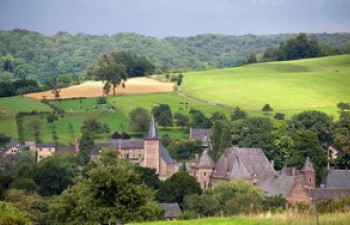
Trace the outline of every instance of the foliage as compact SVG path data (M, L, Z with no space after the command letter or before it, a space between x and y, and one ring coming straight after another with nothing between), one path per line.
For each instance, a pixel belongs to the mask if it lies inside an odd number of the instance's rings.
M1 214L0 220L0 224L3 225L29 225L31 224L29 218L28 219L28 214L11 205L10 203L0 201L0 216Z
M96 136L99 134L105 133L109 133L110 131L110 130L107 124L103 124L99 122L96 118L87 118L84 122L82 128L81 126L81 131L84 135L84 133L88 133L93 135Z
M184 207L185 211L194 212L199 215L207 217L209 216L213 216L217 215L220 211L221 210L221 206L219 200L213 195L204 193L201 195L189 195L185 196L184 203Z
M158 106L154 106L152 110L152 113L159 125L164 127L165 128L169 126L172 126L172 118L173 120L171 109L169 105L167 104L159 104Z
M276 113L274 117L275 119L279 120L283 120L285 116L285 114L281 113Z
M266 113L273 111L273 110L270 106L269 104L265 104L262 109L263 112Z
M211 130L211 135L210 137L213 149L209 153L212 158L214 161L218 160L221 155L226 149L227 148L232 146L231 128L230 124L224 121L216 121L213 126Z
M35 182L39 187L39 194L43 196L57 195L59 194L70 185L74 184L74 178L77 174L77 169L73 158L70 156L61 155L63 156L54 156L43 159L38 163L33 172L33 178Z
M350 104L348 103L341 102L337 103L337 108L343 111L344 110L350 110Z
M327 153L320 144L318 140L317 135L310 130L303 129L296 131L292 136L294 144L294 148L290 149L289 154L287 161L287 166L296 166L300 169L303 165L308 155L313 163L316 173L316 178L319 183L324 175L324 170L326 166L327 162Z
M106 97L99 97L96 101L97 104L107 104L107 100Z
M242 119L246 119L247 117L247 112L243 110L239 107L235 107L231 116L231 119L232 121Z
M263 211L280 212L281 212L286 209L287 204L287 200L280 196L276 196L272 197L265 197L262 204Z
M168 203L177 202L181 208L183 205L184 198L186 195L197 194L201 194L202 191L199 184L195 179L195 178L191 176L186 172L178 172L174 174L169 178L162 183L161 184L159 191L157 193L157 199L158 201Z
M226 121L227 119L226 115L222 112L218 111L217 111L215 112L214 112L210 118L210 120L214 123L216 121Z
M9 188L18 189L23 190L29 193L36 192L38 190L38 186L37 185L32 178L21 177L17 177L10 185Z
M256 213L261 209L263 200L263 195L259 189L245 181L241 180L233 180L235 181L224 182L220 182L215 185L213 192L213 196L218 199L220 205L225 213L229 215L240 214Z
M130 121L130 125L131 129L135 132L145 133L148 131L150 120L150 116L147 110L143 108L139 107L136 108L129 112Z
M145 184L148 188L155 190L158 190L160 186L160 181L155 169L135 165L134 168L136 173L140 175L139 176L141 183Z
M63 192L54 205L51 215L55 224L94 224L99 223L106 224L110 223L121 224L132 221L153 220L160 219L162 215L163 210L152 201L152 191L143 184L141 184L137 174L132 170L130 165L125 161L115 159L114 163L109 164L105 164L101 162L89 172L89 177L84 179L79 183Z
M180 213L176 219L179 220L192 220L197 218L197 216L195 212L187 211L182 212L181 215Z
M341 112L339 121L335 124L335 130L333 139L335 147L340 150L340 151L337 156L336 163L336 167L340 169L345 169L350 167L350 114L346 112Z
M34 225L45 224L48 219L49 209L49 205L40 195L36 194L28 194L26 193L22 190L11 189L6 192L6 196L5 199L6 201L11 203L18 208L28 213L29 214L29 218Z
M188 127L189 125L189 117L181 113L175 113L174 118L176 121L176 126L181 127L183 129L184 127Z
M182 86L181 85L183 81L183 74L178 74L176 83L178 86Z
M28 93L41 91L43 89L40 89L38 84L37 81L33 80L14 80L16 81L8 82L1 82L0 80L0 97L8 97L18 95L22 95Z
M95 145L94 139L92 134L88 133L89 132L84 132L81 138L79 145L79 153L77 157L78 161L79 161L80 165L86 165L90 160L91 151L92 151Z
M9 142L11 141L11 136L8 136L2 133L0 133L0 146L4 146Z
M191 126L193 128L210 128L212 125L212 123L209 118L208 118L204 115L202 111L194 109L191 109L189 113L190 113L191 117L190 127Z
M195 141L182 139L180 140L170 142L172 143L167 147L167 151L168 150L170 155L175 159L180 161L193 159L195 156L195 154L200 154L202 150L201 144L201 140L193 140Z

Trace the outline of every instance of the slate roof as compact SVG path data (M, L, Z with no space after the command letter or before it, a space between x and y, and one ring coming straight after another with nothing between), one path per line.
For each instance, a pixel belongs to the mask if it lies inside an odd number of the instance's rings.
M313 164L310 159L309 156L306 158L306 160L302 169L300 170L303 171L313 171L313 172L315 171L313 167Z
M36 147L57 147L57 145L55 144L48 143L44 143L42 144L36 144Z
M227 149L221 156L219 160L216 162L213 173L212 177L217 177L225 179L246 178L249 174L249 178L258 177L262 177L267 176L274 177L276 174L276 172L260 148L244 148L232 147Z
M56 153L66 153L73 154L75 153L75 149L74 146L57 146Z
M203 140L203 139L205 136L210 137L210 129L202 129L190 128L190 134L189 139L192 140L197 140L195 139Z
M336 200L343 199L350 196L350 189L329 188L328 188L318 188L314 189L310 189L309 191L312 201L325 200Z
M178 215L182 213L181 209L179 207L178 203L161 203L160 205L163 209L164 207L165 213L164 217L167 219L172 219L177 218Z
M158 133L155 122L155 120L153 114L150 122L150 124L148 134L146 138L147 139L159 139Z
M280 170L282 177L283 175L288 176L299 176L300 173L299 172L297 168L293 167L283 167L281 171Z
M193 164L192 167L201 168L214 168L215 164L211 157L209 155L207 150L204 150L202 153L201 157L198 160L198 161Z
M269 197L280 196L284 198L287 198L290 192L293 187L295 179L291 176L281 175L282 176L274 177L266 177L259 179L259 180L256 184L257 187L262 191L264 195Z
M349 188L350 190L350 170L329 170L326 176L322 182L321 185L321 187L326 188Z
M11 148L15 146L21 151L23 151L26 147L26 146L17 141L13 140L5 146L4 147L0 147L0 152L5 152Z
M175 162L168 153L165 147L161 144L160 145L160 157L162 157L165 162L166 163L168 164L173 163Z
M125 139L117 139L119 140L114 140L106 142L102 142L96 143L94 148L93 149L91 154L94 155L98 155L101 153L99 152L101 148L109 148L114 147L121 150L134 149L143 149L144 147L144 142L143 140Z

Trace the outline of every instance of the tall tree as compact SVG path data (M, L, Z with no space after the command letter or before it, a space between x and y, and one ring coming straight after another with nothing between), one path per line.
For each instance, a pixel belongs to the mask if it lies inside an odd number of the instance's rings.
M149 113L146 109L139 107L134 109L129 113L130 120L130 124L131 128L134 132L138 132L145 133L147 132L149 127L150 117Z
M169 126L172 126L172 118L173 120L171 109L169 105L167 104L159 104L158 106L154 106L152 110L152 113L155 118L160 126L162 126L165 128Z
M95 145L94 139L92 135L88 132L84 132L80 141L79 146L79 153L77 158L78 158L80 164L83 165L84 165L89 162L90 158L90 155L92 150Z

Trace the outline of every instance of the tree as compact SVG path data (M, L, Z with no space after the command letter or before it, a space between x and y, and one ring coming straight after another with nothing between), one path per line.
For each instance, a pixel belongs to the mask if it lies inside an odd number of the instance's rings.
M213 148L212 151L209 151L210 156L212 157L215 162L227 148L232 146L231 127L227 122L223 121L216 121L213 126L211 131L211 135L210 140L211 138Z
M191 116L191 122L190 124L192 128L211 128L212 124L212 122L204 115L202 111L194 109L190 109L190 112L189 112Z
M183 74L178 74L176 83L179 87L182 83L183 81Z
M84 135L84 133L88 133L94 136L96 136L99 134L105 133L109 133L110 131L110 130L107 124L103 124L99 122L96 118L89 118L85 120L81 128L81 131Z
M275 119L279 120L283 120L285 116L285 114L281 113L276 113L274 117Z
M143 108L139 107L136 108L129 112L130 121L130 125L131 129L135 132L145 133L148 131L150 120L150 116L147 110Z
M157 220L161 218L164 212L156 203L152 201L153 192L143 184L141 184L138 176L132 169L130 164L123 160L116 159L115 163L111 164L106 164L98 162L97 167L92 169L89 173L89 177L84 179L76 185L64 191L61 196L57 199L52 211L52 216L54 224L121 224L127 223L132 221L153 220Z
M28 193L32 193L37 191L38 190L38 186L37 185L32 178L21 177L17 177L10 185L10 188L19 189L27 191Z
M346 112L341 112L339 121L335 124L335 130L333 139L335 147L341 151L338 153L336 161L336 167L340 169L345 169L350 168L350 114Z
M255 52L251 52L249 55L249 56L246 60L246 64L256 63L257 62L256 53Z
M155 118L158 122L159 125L164 127L165 128L168 126L172 126L172 114L170 106L167 104L159 104L158 106L154 106L152 110L152 113Z
M176 121L176 126L181 127L182 130L184 127L188 127L189 125L189 117L184 115L184 114L179 113L175 113L174 118Z
M161 202L171 203L172 202L177 202L182 208L183 204L184 198L186 195L197 194L201 194L201 189L199 184L195 179L192 175L191 177L187 172L178 172L174 174L169 178L162 183L160 188L158 192L157 193L157 200Z
M31 224L27 213L18 209L11 204L6 202L0 201L0 216L1 214L0 220L0 224L9 225L29 225Z
M241 214L245 214L257 212L261 209L263 200L263 195L261 191L256 187L245 181L241 180L235 180L231 181L222 181L215 185L213 192L213 196L218 199L223 211L228 215Z
M211 194L206 194L206 192L205 192L201 195L189 195L185 196L184 201L184 210L191 212L195 212L198 216L199 215L207 217L216 215L220 212L221 208L221 207L220 203L216 197Z
M43 196L57 195L59 194L70 185L74 184L74 178L77 174L77 169L73 157L69 156L61 155L63 156L54 156L46 158L40 161L35 168L33 172L33 179L39 187L39 194Z
M169 154L175 159L178 160L186 160L193 159L195 156L195 154L199 154L202 152L201 141L199 140L191 141L193 140L180 140L176 141L173 141L168 147Z
M113 87L113 95L115 96L116 93L115 88L119 85L120 85L122 81L126 81L128 75L126 66L122 63L118 61L116 57L116 52L115 54L114 52L109 55L104 55L99 58L95 64L88 68L87 75L91 78L95 78L95 79L103 81L105 84L104 89L106 94L110 91L108 87Z
M225 121L227 120L226 116L223 112L217 111L215 112L214 112L210 118L210 120L213 122L221 120L219 121Z
M145 184L148 188L155 190L158 190L160 186L160 182L158 174L157 174L155 169L151 168L144 167L136 165L134 167L136 173L140 175L139 176L141 183Z
M40 131L41 127L40 122L39 120L32 120L30 125L33 130L33 132L35 139L36 142L38 143L42 142L40 140Z
M262 109L263 112L267 114L269 112L273 111L273 110L270 106L269 104L265 104L263 108Z
M233 112L231 116L231 120L234 121L234 120L245 119L247 118L247 114L246 111L245 111L238 107L235 107Z
M11 136L8 136L2 133L0 133L0 146L4 146L5 145L9 142L11 141Z
M81 165L86 165L90 160L90 155L95 145L94 139L92 135L88 132L84 132L80 141L79 146L79 153L77 157L78 160Z
M350 104L348 103L341 102L337 103L337 108L343 111L344 110L350 110Z
M327 153L320 144L318 140L317 135L311 130L302 129L295 132L292 137L294 144L294 148L289 150L289 156L287 160L287 166L295 166L301 169L308 155L313 163L316 174L317 181L320 182L323 176L325 168L327 164Z

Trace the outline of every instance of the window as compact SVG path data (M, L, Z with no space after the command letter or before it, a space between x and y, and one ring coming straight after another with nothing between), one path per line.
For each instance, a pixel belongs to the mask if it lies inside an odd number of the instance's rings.
M310 176L309 181L311 184L312 182L312 178Z
M125 158L129 159L127 158L129 158L129 154L125 154Z
M207 176L207 174L208 173L204 172L204 176Z

